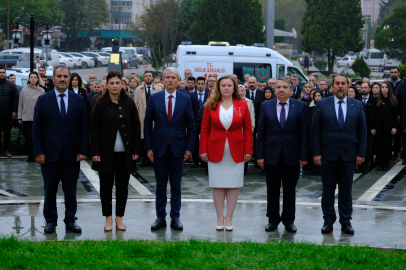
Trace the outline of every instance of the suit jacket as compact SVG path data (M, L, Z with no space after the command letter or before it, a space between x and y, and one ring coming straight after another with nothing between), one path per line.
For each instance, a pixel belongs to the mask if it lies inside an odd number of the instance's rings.
M93 162L92 169L100 172L109 173L113 173L114 153L114 147L118 130L119 131L124 145L126 156L127 175L137 171L136 161L132 159L132 155L140 155L141 149L140 123L137 109L133 101L132 97L121 95L118 104L112 102L109 95L108 95L97 102L94 108L91 123L91 142L92 156L100 156L100 162Z
M300 160L305 161L307 160L308 150L308 114L306 104L299 100L291 98L289 100L289 109L284 128L282 129L277 116L277 99L272 99L266 102L261 106L259 124L257 136L257 159L264 159L266 165L276 165L279 161L281 152L283 148L285 162L289 166L298 166Z
M144 140L145 148L147 151L152 149L155 157L161 157L165 154L169 137L173 153L177 157L183 157L186 150L192 152L194 147L195 137L195 126L191 100L189 95L179 91L176 94L176 100L171 122L169 122L165 104L165 91L162 91L150 96L147 106L144 122Z
M141 125L141 139L144 139L144 122L147 105L145 87L146 86L142 85L138 87L137 87L134 94L134 101L136 106L138 110L138 114ZM151 93L150 97L154 94L159 92L163 90L159 86L153 85L152 90L151 88Z
M294 85L294 95L293 93L292 98L297 99L301 99L302 88L300 88L300 86L295 87ZM296 87L296 92L295 90Z
M226 139L228 139L231 154L235 163L239 163L244 161L244 154L253 154L252 130L251 119L249 109L246 100L233 100L233 119L230 128L226 130L220 120L220 101L217 105L216 110L206 109L204 111L200 137L200 146L199 153L208 153L208 160L211 162L220 162L223 158Z
M92 106L91 105L93 97L97 94L94 92L89 92L91 93L87 94L86 100L88 104L88 106Z
M322 159L330 161L337 161L341 155L343 161L355 161L356 156L365 157L366 155L367 137L367 130L363 104L360 101L347 97L347 111L343 129L340 128L335 109L334 96L318 100L313 116L312 127L312 138L313 136L312 150L313 156L322 155Z
M197 90L194 92L189 92L191 98L192 104L192 108L195 122L195 126L198 121L198 113L201 106L198 100L198 97ZM203 105L207 99L207 93L205 93L204 96L204 100Z
M256 133L258 128L259 119L260 109L262 104L265 100L265 95L264 91L261 91L257 89L254 102L255 116L255 128L254 133ZM246 90L246 94L245 97L249 99L250 99L250 91L252 90Z
M34 111L33 127L32 131L34 151L34 156L45 154L46 158L46 162L53 162L57 160L62 150L65 162L76 162L78 153L87 157L89 153L89 131L86 107L86 103L83 97L75 94L74 92L68 91L68 107L65 122L62 121L55 91L51 91L38 98Z
M368 134L371 130L376 129L375 127L376 109L377 99L371 94L369 97L368 101L365 106L363 103L365 116L366 118L367 128L367 132ZM360 100L362 102L362 94Z
M326 89L325 91L322 91L323 95L323 98L329 97L335 95L327 89L329 89L330 88Z

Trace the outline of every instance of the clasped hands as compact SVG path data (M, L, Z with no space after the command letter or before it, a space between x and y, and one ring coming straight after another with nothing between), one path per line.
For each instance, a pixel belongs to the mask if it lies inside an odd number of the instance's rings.
M316 156L313 157L313 163L314 161L315 165L320 166L322 165L322 156L320 155ZM365 159L362 157L356 156L356 167L357 167L363 163Z
M147 151L147 155L151 162L154 163L154 158L153 151L152 149ZM184 159L184 163L188 158L189 160L189 157L193 154L189 151L185 151Z
M201 153L200 156L200 158L203 160L201 161L208 162L208 154L206 153ZM245 162L249 162L252 158L252 155L250 154L244 154L244 160Z
M264 169L264 159L258 159L257 162L259 166L263 169ZM306 165L307 163L307 161L305 161L299 160L300 166L302 166L302 167Z
M40 164L45 164L46 158L45 154L40 154L35 157L36 162ZM76 162L78 162L86 159L87 157L83 155L79 154L78 153ZM94 156L93 159L94 161ZM100 160L100 157L99 158Z
M101 162L100 156L93 156L92 158L93 162ZM136 160L140 157L138 155L132 155L132 160Z

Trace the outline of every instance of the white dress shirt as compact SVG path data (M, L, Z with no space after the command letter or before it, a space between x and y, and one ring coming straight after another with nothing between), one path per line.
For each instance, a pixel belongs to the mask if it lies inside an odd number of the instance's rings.
M367 97L364 97L362 94L362 103L365 103L365 104L368 103L369 98L369 94ZM365 98L365 102L364 101Z
M280 114L282 109L282 105L279 104L281 103L277 98L277 104L276 109L278 121L280 122ZM286 104L285 106L284 104L285 112L285 122L288 116L289 108L289 99L285 102Z
M234 113L233 112L233 105L227 110L226 111L222 105L220 105L220 120L224 128L227 130L231 127L232 122Z
M256 93L257 89L253 90L255 91L249 90L249 97L247 98L251 99L251 96L253 92L254 94L254 99L255 101Z
M169 96L172 95L172 100L171 98L172 104L172 116L173 118L174 107L175 109L176 95L176 91L177 93L176 89L172 94L169 94L166 90L165 88L165 100L166 112L168 115L168 108Z
M347 106L347 96L342 100L344 101L341 105L343 113L344 118L344 122L346 120ZM341 101L335 96L334 97L335 108L337 119L338 120L339 103L337 102Z
M78 94L78 88L76 88L72 87L74 92L77 94Z
M68 91L69 91L67 88L66 90L63 94L65 94L65 96L63 98L66 110L66 114L68 110ZM54 89L56 96L58 106L59 108L59 112L61 107L60 105L61 97L59 96L61 93L56 90L56 89Z

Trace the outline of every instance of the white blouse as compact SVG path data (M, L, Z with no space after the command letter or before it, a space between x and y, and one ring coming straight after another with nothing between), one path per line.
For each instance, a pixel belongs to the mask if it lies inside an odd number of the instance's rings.
M232 123L233 117L233 105L227 110L224 109L222 105L220 105L220 120L225 129L228 130L230 127Z

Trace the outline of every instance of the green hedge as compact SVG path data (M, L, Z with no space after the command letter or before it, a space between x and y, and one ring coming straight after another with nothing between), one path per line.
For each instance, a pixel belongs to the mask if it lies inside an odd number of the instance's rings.
M12 128L11 133L11 141L10 148L12 149L9 149L12 155L25 155L27 154L25 144L25 139L23 139L22 134L22 130L21 133L20 139L18 139L19 137L19 129L17 128ZM2 131L2 140L0 143L2 147L1 148L4 153L4 149L5 150L3 146L4 137L4 133Z

